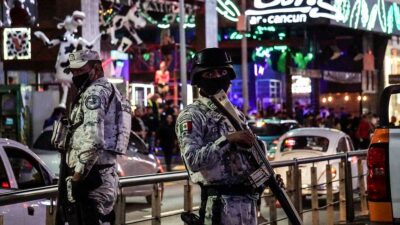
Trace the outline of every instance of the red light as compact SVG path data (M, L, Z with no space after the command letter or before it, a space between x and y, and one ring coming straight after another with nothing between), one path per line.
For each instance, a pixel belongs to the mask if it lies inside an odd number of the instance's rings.
M297 142L293 139L289 139L285 140L285 146L288 147L293 147L296 143Z
M367 179L368 195L369 200L380 200L384 199L388 197L388 193L386 181L387 181L386 172L387 163L386 158L387 152L387 148L374 146L371 146L368 151L367 159L368 173Z
M2 188L10 188L10 186L8 182L2 182L1 185Z

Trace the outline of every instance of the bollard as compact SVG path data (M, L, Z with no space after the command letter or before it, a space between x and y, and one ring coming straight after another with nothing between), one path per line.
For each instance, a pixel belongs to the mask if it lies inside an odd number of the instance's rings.
M3 215L0 215L0 225L3 225L4 223L3 219Z
M312 225L319 225L319 212L318 207L319 209L318 199L318 195L317 184L318 186L317 179L317 169L314 165L312 168L311 166L311 196L312 200L311 204L312 208Z
M345 170L346 184L346 193L345 197L346 201L346 221L349 222L353 222L354 220L354 201L353 196L352 177L351 162L348 161L348 156L346 156Z
M326 198L327 208L326 207L327 213L327 225L333 225L334 223L334 216L333 197L333 188L332 181L331 164L327 164L326 167L326 190L327 194Z
M277 221L277 216L276 201L277 201L274 195L269 190L268 197L269 206L270 214L270 225L277 225L276 219Z
M367 200L367 196L366 192L365 183L364 177L365 177L362 163L362 159L358 159L358 164L357 162L358 170L358 177L359 189L361 208L361 215L367 215L368 213Z
M153 220L152 221L152 225L161 225L161 194L159 189L159 185L157 183L153 185L152 204L152 216Z
M303 220L303 203L302 199L303 201L302 188L302 174L301 169L298 169L298 174L297 178L298 182L297 191L296 191L298 194L298 198L299 206L298 211L300 214L301 219Z
M345 222L346 220L346 199L345 197L346 191L345 185L346 187L345 178L345 161L341 161L339 164L339 221L341 222Z
M294 201L293 188L293 186L292 167L289 167L287 172L286 173L287 193L292 202ZM291 225L290 221L288 219L288 224Z
M193 210L193 202L192 189L192 185L191 185L189 180L187 180L187 182L184 186L184 211L187 212L192 212ZM191 224L186 224L185 222L185 225L189 225Z
M55 215L54 211L55 213L54 206L52 205L48 205L50 206L46 206L46 213L45 222L46 220L45 224L48 225L52 225L56 224L55 221ZM0 225L2 225L1 222ZM53 201L52 199L51 201Z
M301 183L299 180L301 179L299 171L299 168L296 159L295 160L296 162L292 168L291 166L292 174L293 174L292 178L293 184L292 182L293 198L293 204L299 213L300 211L300 203L301 193L301 189L299 189L299 183Z
M126 201L126 197L123 195L122 188L119 188L118 194L117 196L117 200L114 206L115 214L116 216L115 221L115 225L121 225L125 224L126 218L125 205Z

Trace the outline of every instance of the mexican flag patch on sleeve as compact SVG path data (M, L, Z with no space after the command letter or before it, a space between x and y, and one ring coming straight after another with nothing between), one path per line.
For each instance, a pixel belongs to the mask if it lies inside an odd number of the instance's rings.
M192 132L192 121L183 121L182 123L181 121L180 128L180 133L181 133L185 132L190 133Z

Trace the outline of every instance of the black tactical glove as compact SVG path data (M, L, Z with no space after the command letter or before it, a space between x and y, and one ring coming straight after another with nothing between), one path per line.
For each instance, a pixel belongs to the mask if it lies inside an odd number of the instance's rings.
M250 148L253 144L254 138L252 134L248 131L238 131L227 135L226 137L228 142L231 144L235 144L243 148Z

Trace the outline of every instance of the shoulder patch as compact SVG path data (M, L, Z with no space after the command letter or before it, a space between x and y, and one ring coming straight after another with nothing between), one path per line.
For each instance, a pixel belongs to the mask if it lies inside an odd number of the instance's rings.
M179 125L179 133L189 133L189 135L192 131L192 121L186 120L184 121L182 121Z
M90 110L94 110L100 108L101 104L101 100L99 96L97 95L90 95L90 96L86 98L85 104L86 108L88 108Z

